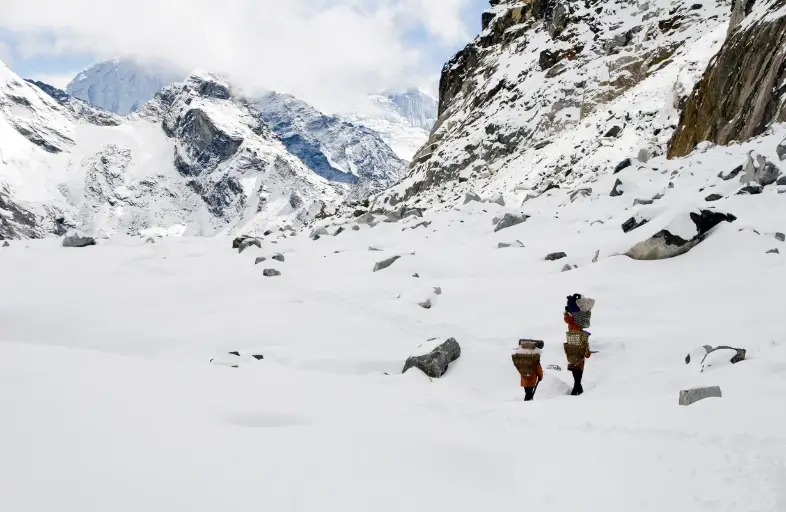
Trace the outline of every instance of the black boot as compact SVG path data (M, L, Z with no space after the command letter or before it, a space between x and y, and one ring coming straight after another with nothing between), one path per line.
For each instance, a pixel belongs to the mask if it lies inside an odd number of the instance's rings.
M531 401L534 399L535 387L525 387L525 401Z
M580 396L583 392L583 388L581 383L583 374L583 370L571 370L574 378L574 387L571 393L571 396Z

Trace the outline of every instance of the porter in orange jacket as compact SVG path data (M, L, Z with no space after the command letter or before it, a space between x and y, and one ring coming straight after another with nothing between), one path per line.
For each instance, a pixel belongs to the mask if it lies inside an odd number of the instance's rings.
M583 394L583 388L581 383L586 360L592 356L588 346L587 351L584 358L579 364L570 366L567 369L572 372L574 379L574 387L570 395L577 396ZM570 313L566 312L564 314L564 320L567 325L570 332L582 332L583 330L580 326L579 327Z

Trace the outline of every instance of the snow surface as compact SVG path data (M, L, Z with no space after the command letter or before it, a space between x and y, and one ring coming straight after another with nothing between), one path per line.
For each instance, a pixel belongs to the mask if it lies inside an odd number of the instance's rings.
M786 285L785 256L764 253L782 245L770 232L784 230L784 198L774 187L757 196L730 196L716 205L739 216L683 257L644 263L615 254L658 229L648 225L623 235L619 226L633 197L600 194L570 202L562 190L526 202L527 222L493 234L492 218L512 209L478 202L426 214L431 226L411 229L420 219L366 226L312 242L304 233L288 237L276 234L238 255L228 238L163 238L152 244L120 235L86 249L60 249L57 240L17 241L0 250L0 279L8 293L0 295L0 509L18 512L66 511L279 510L519 510L523 507L554 511L782 511L786 505L786 378L786 337L782 324L782 291ZM596 299L590 348L597 351L586 364L584 396L570 398L571 376L566 371L548 370L533 402L525 403L510 356L520 337L546 340L542 363L564 367L562 310L566 295L578 292ZM741 186L738 182L715 183L715 171L733 166L753 145L769 157L786 130L782 128L747 145L711 149L675 163L684 169L674 177L649 168L629 169L619 174L643 191L660 190L670 179L677 185L661 200L664 222L702 186ZM463 353L441 380L431 381L416 370L400 375L405 359L434 338L457 337ZM746 348L749 360L735 365L685 365L685 355L704 343ZM678 407L679 390L719 384L724 397ZM419 308L420 292L438 285L444 291L430 311ZM578 270L559 272L565 261L544 262L544 254L563 249ZM405 255L388 269L373 274L373 264L394 254ZM496 249L499 241L523 240L525 248ZM281 277L263 278L263 268L280 269ZM285 263L269 260L275 252L285 255ZM599 263L589 263L599 248Z

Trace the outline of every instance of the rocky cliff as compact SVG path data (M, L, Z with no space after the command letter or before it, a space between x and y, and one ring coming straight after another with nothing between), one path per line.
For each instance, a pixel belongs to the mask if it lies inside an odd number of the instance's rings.
M406 179L386 195L394 203L423 196L458 197L464 188L512 188L524 181L537 190L553 184L581 182L582 177L613 170L625 157L636 158L640 152L653 156L664 153L678 120L679 110L696 81L723 40L730 11L730 1L665 0L612 2L593 0L494 0L482 19L484 28L480 35L445 65L440 81L439 118L427 144L415 155Z
M689 154L702 140L724 145L734 141L743 141L760 134L773 123L786 121L786 110L784 106L786 69L786 0L735 0L728 38L719 52L713 59L687 101L669 149L669 157L679 157Z

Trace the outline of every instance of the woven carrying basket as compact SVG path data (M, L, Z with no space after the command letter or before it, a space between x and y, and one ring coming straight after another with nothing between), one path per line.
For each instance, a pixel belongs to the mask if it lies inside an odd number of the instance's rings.
M565 343L564 346L565 353L570 367L580 365L584 361L586 354L586 346L575 344L569 343Z
M583 312L585 311L579 311L571 313L572 316L577 325L582 328L589 328L591 325L591 311Z
M566 344L580 345L586 347L589 343L589 334L585 332L570 331L566 333Z
M540 354L513 354L512 357L513 363L516 368L522 377L529 377L533 375L537 372L537 368L540 361Z

